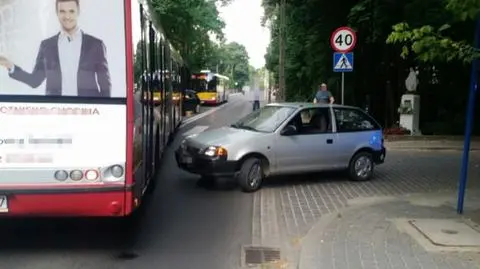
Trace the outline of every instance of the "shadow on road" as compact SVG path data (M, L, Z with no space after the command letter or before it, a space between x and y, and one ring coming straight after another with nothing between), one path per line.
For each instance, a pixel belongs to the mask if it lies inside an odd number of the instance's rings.
M20 218L16 219L0 219L0 237L1 239L0 250L33 250L31 251L61 249L65 250L72 249L104 249L119 250L124 247L126 242L125 232L128 228L129 224L124 220L117 219L79 218Z

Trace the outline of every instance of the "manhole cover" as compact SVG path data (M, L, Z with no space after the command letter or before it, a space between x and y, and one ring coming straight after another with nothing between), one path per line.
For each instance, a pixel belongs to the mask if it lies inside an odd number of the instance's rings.
M446 234L458 234L458 231L446 229L442 229L441 231Z
M266 247L256 247L250 246L248 247L244 247L245 259L245 263L253 265L254 264L261 264L275 262L280 260L280 249L276 248Z

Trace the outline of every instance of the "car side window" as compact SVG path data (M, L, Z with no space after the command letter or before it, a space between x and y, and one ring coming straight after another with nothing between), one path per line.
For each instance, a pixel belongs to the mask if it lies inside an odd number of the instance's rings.
M337 132L356 132L363 131L378 130L382 128L374 119L364 112L358 109L348 108L333 108L337 127Z
M318 134L327 133L331 133L332 129L331 114L329 108L309 108L299 111L297 114L289 123L288 125L292 125L296 127L297 131L297 135Z

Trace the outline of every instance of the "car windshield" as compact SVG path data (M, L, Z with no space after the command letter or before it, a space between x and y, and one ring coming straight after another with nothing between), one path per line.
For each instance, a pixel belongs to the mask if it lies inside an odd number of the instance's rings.
M240 120L236 123L231 125L231 127L236 128L243 129L260 132L265 132L270 133L275 131L296 109L292 107L282 106L266 106L261 109L253 112L248 115Z

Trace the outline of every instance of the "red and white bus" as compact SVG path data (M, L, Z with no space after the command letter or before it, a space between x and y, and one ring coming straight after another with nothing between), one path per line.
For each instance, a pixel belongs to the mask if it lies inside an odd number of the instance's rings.
M184 89L189 77L188 70L165 36L146 4L135 0L113 1L83 0L38 0L34 1L0 1L0 216L128 216L139 207L147 189L153 185L162 153L182 119L182 102L172 102L173 86ZM134 89L134 43L144 40L142 58L138 63L145 72L153 75L156 70L166 70L175 76L162 77L156 82L138 83L140 89ZM159 103L141 97L153 98L153 92L160 89L163 97Z

